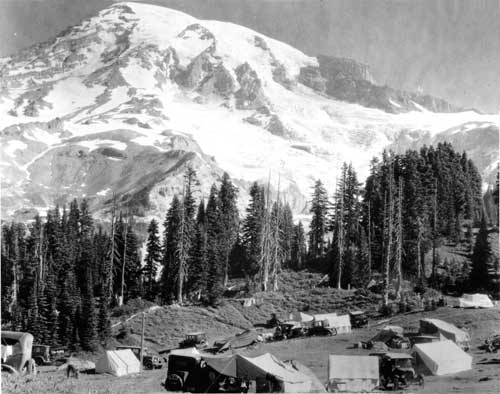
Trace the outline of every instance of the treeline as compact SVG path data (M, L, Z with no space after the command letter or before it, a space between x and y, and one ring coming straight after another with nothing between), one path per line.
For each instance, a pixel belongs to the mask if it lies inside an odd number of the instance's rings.
M2 322L10 322L12 329L30 331L39 343L67 345L74 349L94 350L100 340L106 339L110 332L109 312L114 297L123 287L127 297L139 297L143 292L141 277L142 273L137 235L132 230L133 226L129 221L125 222L122 216L113 221L113 239L100 226L95 226L85 199L79 204L75 199L67 209L57 207L47 212L45 222L37 215L32 224L14 223L2 226L2 248L1 252L2 266Z
M442 287L445 282L459 289L498 291L497 272L492 266L495 262L490 250L483 260L473 259L477 264L488 266L481 272L489 272L481 281L473 280L475 267L462 266L459 273L442 273L443 265L436 250L445 242L457 243L461 241L468 243L471 253L473 242L473 228L482 222L486 227L481 190L481 178L475 166L465 153L461 154L455 152L450 144L444 143L435 147L425 147L418 151L408 151L404 154L397 155L385 151L381 160L375 158L371 163L370 174L363 189L351 165L344 164L331 202L321 182L317 181L313 193L311 230L309 234L309 263L329 273L330 285L345 289L348 285L365 288L372 279L380 282L386 301L393 282L396 297L400 296L403 278L412 280L420 286ZM432 250L432 261L430 265L425 263L424 256Z
M44 221L38 215L31 224L15 223L2 225L2 321L12 329L30 331L39 343L66 345L74 349L93 350L110 335L110 309L134 298L144 298L158 303L195 302L216 305L225 291L230 276L246 276L249 290L276 290L278 286L278 275L284 265L300 268L304 263L306 247L303 224L294 225L291 208L280 200L279 195L273 200L268 189L255 183L250 190L251 200L245 217L241 221L237 206L237 190L226 173L219 185L213 184L207 201L195 201L194 196L198 183L195 171L189 167L185 175L182 195L173 197L162 226L155 220L149 222L144 259L142 255L133 216L117 211L114 201L107 232L100 224L95 224L89 212L87 200L71 202L69 209L57 207L48 211Z
M152 300L159 300L165 303L191 301L201 301L212 305L216 304L223 294L227 286L229 277L246 277L248 291L260 290L265 291L278 289L278 275L284 265L299 267L303 264L306 249L304 231L301 223L294 225L292 212L290 206L282 201L279 195L271 196L269 188L254 183L250 190L250 201L244 217L241 221L237 205L237 190L227 174L223 175L220 186L212 185L206 205L204 199L196 203L193 194L197 184L196 173L189 168L185 176L184 191L180 197L174 196L164 221L162 238L158 223L153 219L149 226L145 262L147 297Z
M270 185L253 184L245 212L238 212L238 192L227 173L212 187L207 200L196 201L198 182L196 172L189 167L185 173L182 193L173 198L161 224L154 219L149 223L143 257L133 214L118 211L114 199L106 230L99 224L94 223L85 200L48 211L44 221L38 216L29 224L14 223L2 225L2 322L17 330L25 330L34 334L37 342L66 345L76 349L93 350L110 335L110 310L131 299L142 298L161 304L194 302L217 305L227 288L230 277L244 278L248 292L278 290L280 270L309 268L328 274L330 285L338 288L378 286L387 300L391 291L396 298L401 294L403 278L422 288L429 285L447 290L484 290L494 292L498 285L498 259L494 258L489 244L485 211L498 211L498 186L486 196L484 208L480 175L466 155L456 153L448 143L398 155L386 151L380 160L374 158L365 185L361 184L352 165L344 164L337 180L335 191L327 192L319 179L313 188L310 206L311 220L308 232L300 222L295 223L291 209L279 192L271 194ZM471 247L472 265L440 262L437 250L444 241L461 242ZM480 224L481 228L474 244L472 228ZM426 263L425 255L433 251L431 264Z

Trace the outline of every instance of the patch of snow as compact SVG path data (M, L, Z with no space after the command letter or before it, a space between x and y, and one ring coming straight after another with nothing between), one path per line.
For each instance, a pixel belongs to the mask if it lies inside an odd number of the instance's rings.
M75 144L80 145L85 147L91 151L92 151L99 148L106 147L111 147L115 149L123 151L127 148L127 144L123 142L114 140L87 140L83 141L79 141Z
M13 158L15 158L15 152L18 150L23 150L27 148L29 146L23 142L19 140L9 140L3 147L3 149L4 153Z
M104 189L96 193L96 195L101 196L105 196L111 189L109 188L105 188L107 189Z

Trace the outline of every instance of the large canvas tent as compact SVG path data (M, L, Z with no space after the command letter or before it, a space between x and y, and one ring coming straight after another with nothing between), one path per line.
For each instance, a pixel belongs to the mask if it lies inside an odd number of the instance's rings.
M256 357L246 357L238 354L226 357L203 357L203 360L212 368L223 375L251 380L265 379L272 375L279 384L279 392L296 393L306 393L311 392L312 386L311 378L305 374L284 363L267 352L266 354Z
M115 376L123 376L129 374L140 372L140 362L130 349L123 350L112 350L106 351L104 355L96 362L95 369L96 373L108 373Z
M378 357L372 356L333 355L329 355L328 386L329 391L346 392L369 392L379 385L379 362Z
M459 300L459 307L464 308L490 308L494 306L493 302L491 300L488 295L484 294L464 294Z
M451 324L442 320L436 319L420 319L420 333L422 334L433 335L438 336L444 339L448 339L454 342L463 349L468 350L470 345L470 336L466 331L462 330Z
M459 348L453 341L446 340L437 342L417 344L413 347L417 355L417 360L423 363L433 375L442 375L455 373L472 369L472 357Z
M8 365L19 372L32 357L32 351L33 337L30 333L9 331L1 331L2 364Z
M314 323L320 322L328 327L332 327L336 329L338 334L348 333L351 332L351 323L349 315L340 315L340 316L335 313L328 314L318 314L314 315Z

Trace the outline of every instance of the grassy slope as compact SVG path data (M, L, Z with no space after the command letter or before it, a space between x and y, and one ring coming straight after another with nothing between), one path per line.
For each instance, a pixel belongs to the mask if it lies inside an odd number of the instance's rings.
M145 333L147 347L152 350L158 350L175 347L188 331L206 331L209 342L229 336L267 321L273 312L283 316L288 312L296 310L307 310L311 313L318 312L344 312L350 309L358 309L373 310L379 299L372 294L368 297L348 291L316 286L321 279L321 275L304 271L300 272L284 271L281 276L278 292L260 293L254 294L259 304L249 307L243 307L242 302L237 298L226 298L218 308L205 308L197 306L188 306L182 307L174 305L158 308L146 314ZM140 314L126 323L131 334L120 342L132 345L139 344L141 329L141 318Z

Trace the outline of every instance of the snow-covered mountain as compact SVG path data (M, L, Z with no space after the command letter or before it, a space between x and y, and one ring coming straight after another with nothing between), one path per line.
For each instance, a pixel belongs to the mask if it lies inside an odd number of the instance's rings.
M312 183L320 177L331 192L342 161L352 161L361 177L366 176L370 159L389 146L401 149L448 139L469 152L487 180L492 181L498 159L498 127L500 116L460 110L442 100L376 85L367 67L347 59L308 56L290 46L238 25L225 22L200 20L171 9L140 3L119 3L65 31L52 41L36 45L0 61L0 108L2 191L2 217L31 214L33 207L42 211L56 203L62 204L75 197L87 196L96 214L105 212L115 194L119 203L146 217L163 215L173 194L181 192L183 172L187 166L195 167L201 182L198 194L206 197L211 183L227 171L239 187L242 207L246 204L248 187L255 180L280 184L280 190L297 214L305 213ZM489 149L486 156L482 150L483 145Z

